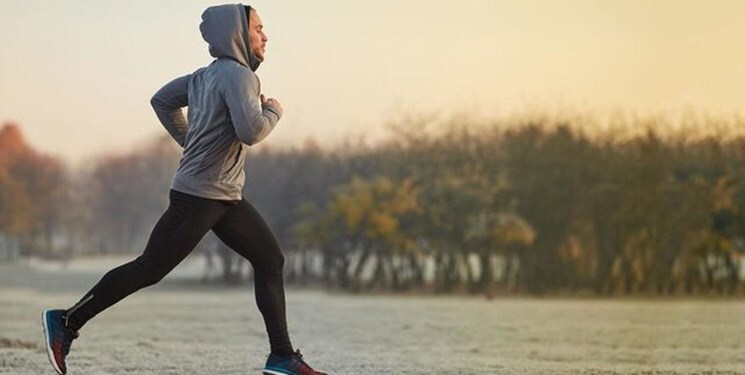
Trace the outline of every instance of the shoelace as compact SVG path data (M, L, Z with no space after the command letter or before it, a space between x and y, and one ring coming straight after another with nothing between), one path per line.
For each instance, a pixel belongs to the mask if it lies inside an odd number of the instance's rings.
M309 371L315 374L315 370L314 370L303 360L303 356L300 351L299 349L294 352L294 354L297 360L297 363L302 370L305 371Z

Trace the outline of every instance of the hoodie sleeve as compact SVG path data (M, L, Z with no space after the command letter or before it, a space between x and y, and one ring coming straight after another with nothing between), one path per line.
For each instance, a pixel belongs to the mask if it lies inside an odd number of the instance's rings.
M248 76L243 75L232 77L227 82L223 94L236 134L240 141L248 145L256 144L265 138L274 128L282 115L281 110L272 106L262 105L260 98L260 84L258 78L250 72Z
M188 130L188 124L182 111L181 108L188 106L188 83L190 79L190 75L186 75L175 79L164 86L154 94L151 100L151 104L158 118L167 131L180 146L184 147L186 134Z

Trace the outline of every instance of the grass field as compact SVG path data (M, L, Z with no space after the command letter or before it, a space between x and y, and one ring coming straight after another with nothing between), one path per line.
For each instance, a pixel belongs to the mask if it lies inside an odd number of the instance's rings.
M517 298L490 300L460 297L358 296L289 289L288 294L288 318L293 345L300 348L311 365L336 375L432 374L745 374L745 303L733 300L584 300ZM194 265L185 264L159 285L135 294L91 321L81 332L81 338L74 343L68 362L69 374L259 374L269 349L263 325L250 286L228 288L199 285ZM37 262L20 265L0 265L0 374L54 374L43 348L40 315L43 308L71 306L115 261L74 262L66 270L57 265Z

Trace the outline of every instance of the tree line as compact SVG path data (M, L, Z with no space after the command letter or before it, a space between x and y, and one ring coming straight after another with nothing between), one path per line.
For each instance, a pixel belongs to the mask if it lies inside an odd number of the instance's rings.
M257 147L250 151L245 196L262 212L285 249L288 282L320 285L352 291L405 291L495 293L691 294L742 293L741 256L745 250L745 179L745 138L737 132L705 132L718 124L713 120L691 120L695 126L672 131L662 120L633 122L627 130L587 133L602 124L562 122L550 119L522 120L508 126L500 123L475 125L452 120L443 125L413 118L391 126L392 138L372 146L360 141L324 149L311 140L296 148ZM5 146L8 132L21 136L17 126L7 125L0 132L0 232L22 239L24 254L52 256L141 251L152 227L167 204L167 190L180 154L174 143L165 136L127 155L101 157L83 170L70 171L61 162L32 150L10 152ZM214 242L202 245L220 256L225 277L235 280L236 259ZM743 124L735 120L731 129Z

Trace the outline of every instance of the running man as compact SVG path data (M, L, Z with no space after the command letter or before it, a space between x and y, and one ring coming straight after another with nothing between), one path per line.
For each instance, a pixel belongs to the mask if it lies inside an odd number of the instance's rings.
M168 83L153 96L151 103L159 120L178 144L183 147L183 155L171 186L169 206L155 226L143 253L134 260L110 271L77 303L67 310L45 310L42 315L47 352L52 365L59 374L66 374L66 358L73 340L78 338L80 329L93 317L138 290L156 284L184 259L208 231L212 230L225 244L250 261L253 267L256 302L265 322L271 349L263 373L274 375L326 375L312 369L292 346L287 330L283 276L284 256L272 232L255 208L241 196L245 178L244 167L248 147L261 141L273 130L284 111L276 99L263 97L256 71L263 61L267 39L261 19L255 10L248 6L235 4L210 7L202 14L200 30L215 60L209 65ZM188 122L180 109L189 106Z

